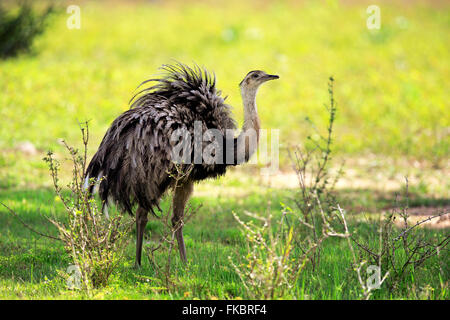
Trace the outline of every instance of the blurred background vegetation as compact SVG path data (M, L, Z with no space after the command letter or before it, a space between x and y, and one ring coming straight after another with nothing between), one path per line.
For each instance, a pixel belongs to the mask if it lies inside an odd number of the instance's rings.
M44 12L40 14L35 12L29 2L22 2L17 9L10 10L0 5L0 58L4 59L18 55L20 53L29 53L32 48L32 44L35 37L43 32L45 28L45 23L49 15L52 11L52 6L48 6Z
M383 158L398 157L428 162L439 168L448 163L450 119L449 110L450 13L448 1L376 1L381 10L381 30L369 30L366 26L368 1L173 1L32 1L37 10L44 12L48 4L53 4L59 13L50 17L47 31L35 39L32 54L0 61L0 177L5 185L19 182L15 173L45 168L40 156L48 149L61 150L58 139L63 138L72 143L79 141L78 121L91 120L91 155L113 119L128 108L128 102L137 84L158 72L158 67L175 59L189 64L195 62L216 73L219 87L234 107L234 114L241 124L243 116L238 84L249 70L260 69L280 75L281 79L260 90L258 98L259 111L264 129L280 129L281 147L303 142L311 129L304 118L308 116L321 128L326 120L327 80L331 74L336 78L335 94L338 104L335 149L341 155L356 157L374 154ZM70 3L81 8L81 29L68 29L66 22L70 15L65 10ZM5 1L4 8L14 11L14 1ZM281 153L282 163L286 164L285 154Z

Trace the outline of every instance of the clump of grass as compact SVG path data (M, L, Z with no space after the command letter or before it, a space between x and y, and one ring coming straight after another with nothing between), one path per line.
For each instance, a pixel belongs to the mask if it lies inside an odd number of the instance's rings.
M48 164L54 187L54 191L61 201L66 213L65 220L54 217L48 219L59 230L59 238L63 243L74 264L74 268L75 276L80 289L88 291L93 288L97 288L107 285L110 277L123 256L124 249L128 242L127 233L132 223L122 221L122 215L115 216L109 219L105 217L88 191L85 184L85 177L87 149L89 134L87 121L81 126L84 148L82 153L63 142L70 155L70 160L73 166L72 179L68 185L69 193L67 194L60 185L58 175L60 164L51 151L44 159ZM88 182L91 184L96 183L95 179Z
M45 31L46 23L49 16L53 11L53 7L49 6L42 12L38 13L26 0L20 6L16 14L8 11L2 6L0 6L0 58L4 59L6 58L15 56L23 52L30 52L34 38Z

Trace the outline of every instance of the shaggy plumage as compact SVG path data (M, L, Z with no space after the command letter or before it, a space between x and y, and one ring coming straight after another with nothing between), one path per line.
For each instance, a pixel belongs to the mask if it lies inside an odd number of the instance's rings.
M100 180L99 194L105 206L111 200L121 209L132 215L136 205L136 265L141 265L142 245L149 212L154 214L154 207L159 208L159 201L168 188L174 186L172 223L174 227L181 259L187 261L186 250L183 237L183 217L186 204L193 190L193 182L224 174L228 165L236 165L247 161L255 153L259 139L260 122L256 109L256 94L260 85L270 80L278 79L277 75L271 75L259 70L250 71L240 84L244 108L244 123L239 137L234 137L235 122L231 117L230 107L226 104L215 87L215 77L198 67L190 68L182 64L162 66L166 74L161 78L144 81L140 86L152 82L154 84L138 92L130 101L131 107L114 121L106 133L97 152L92 159L87 169L86 184L92 195L94 186L90 179ZM193 163L184 173L183 182L175 184L176 168L175 163L181 161ZM179 134L181 130L189 138L182 140ZM210 136L204 134L210 129L214 129ZM180 148L180 140L186 142L182 145L188 148ZM207 154L212 158L203 158Z
M111 201L132 215L134 206L138 205L147 211L154 213L154 209L165 192L174 182L173 175L174 165L171 158L171 152L174 142L169 141L173 132L178 129L188 130L194 137L194 121L201 121L203 132L208 129L218 129L225 135L227 129L236 129L235 121L231 117L230 106L226 104L215 86L216 78L198 67L192 68L180 63L174 65L163 65L164 77L144 81L140 86L153 81L153 85L138 92L130 101L131 107L114 120L104 137L97 152L92 159L87 169L87 177L100 179L99 194L104 203ZM225 173L227 165L223 164L197 164L193 166L189 179L195 181L211 177L216 177ZM235 146L236 141L231 145Z

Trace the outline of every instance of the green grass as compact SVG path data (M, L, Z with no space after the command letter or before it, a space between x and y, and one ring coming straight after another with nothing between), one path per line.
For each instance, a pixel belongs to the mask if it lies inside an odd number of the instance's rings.
M134 270L134 229L130 235L131 239L124 260L113 276L109 286L93 291L92 299L182 299L186 298L215 299L249 298L246 292L228 259L229 255L235 258L246 254L245 240L231 214L233 211L242 216L245 210L253 212L266 212L269 200L271 211L275 213L281 209L280 202L289 203L288 196L293 194L292 190L278 190L263 188L254 188L248 196L225 195L217 199L195 195L191 201L194 206L202 203L202 208L186 226L184 231L189 261L188 267L184 267L175 251L171 273L176 276L176 286L169 291L160 289L163 285L156 277L155 271L144 255L143 266L140 270ZM1 208L0 213L0 297L16 299L83 299L88 298L83 292L67 290L65 280L57 273L66 269L72 263L60 243L37 236L22 226L18 220ZM316 271L309 265L302 274L295 288L296 296L305 299L356 299L361 297L356 276L351 267L351 256L345 240L329 239L322 249L322 260ZM443 252L440 262L435 258L430 259L423 268L410 273L399 289L391 293L385 286L375 292L373 299L415 299L419 298L448 299L448 281L450 273L446 262L449 258L448 250ZM39 231L55 235L56 230L49 225L43 216L54 214L61 217L63 213L61 203L55 200L54 193L49 189L0 191L0 201L8 204L29 224ZM368 220L351 218L357 213L350 209L351 229L363 237L377 243L376 231L377 227ZM154 219L148 223L146 235L150 237L161 228L161 223ZM423 230L427 237L442 237L446 231ZM222 188L232 188L233 179L221 179ZM215 189L214 183L207 183L199 189ZM377 201L372 200L369 204L376 208ZM168 207L167 199L162 205L163 209Z
M338 103L334 147L340 158L376 155L377 159L396 158L412 160L404 165L374 166L360 174L378 184L378 173L396 176L412 172L417 179L411 182L411 206L448 207L449 182L445 179L450 147L448 138L449 114L450 9L448 5L395 4L381 1L382 29L374 32L367 30L365 10L370 3L343 4L337 1L306 1L296 4L289 1L265 2L228 1L221 4L169 2L152 4L118 2L112 3L82 1L82 30L67 30L65 12L54 17L48 30L36 43L36 54L0 61L0 200L10 206L29 224L40 231L56 234L42 215L62 214L62 208L51 189L47 169L42 159L47 149L54 149L59 159L64 157L58 139L63 138L73 145L81 140L77 121L90 120L91 140L89 153L92 155L113 119L128 108L128 101L137 85L157 72L158 67L175 59L187 63L196 62L217 73L219 87L234 107L234 115L242 124L242 110L238 84L249 70L260 69L280 75L280 79L261 88L258 98L258 109L264 129L279 129L282 147L303 142L311 129L304 120L307 115L321 128L326 123L327 79L331 74L336 78L335 97ZM269 189L262 186L249 165L240 170L234 170L226 178L207 182L197 188L192 203L204 205L185 230L189 263L186 269L175 257L173 269L179 284L171 291L160 290L161 283L154 280L155 273L146 259L142 269L134 270L134 232L124 260L107 288L94 291L94 298L124 299L247 298L245 290L227 257L245 254L245 242L230 212L265 212L269 199L274 213L291 197L291 191L283 188ZM71 262L60 243L41 238L26 229L0 206L0 298L27 299L87 299L82 292L68 290L58 271L65 271ZM323 246L323 258L319 269L314 271L308 266L296 285L297 296L306 299L356 299L360 297L355 273L350 270L351 257L344 241L330 240ZM375 299L448 299L449 258L446 250L442 256L444 268L441 273L437 258L430 259L423 269L412 272L398 290L391 294L385 287L375 292ZM393 205L396 191L353 188L340 188L343 206L358 218L357 213L377 214ZM352 219L351 225L367 238L376 231L375 225L363 219ZM26 156L16 149L21 141L31 141L38 149L38 155ZM427 171L409 164L426 159L438 169ZM446 235L448 230L423 230L430 237ZM160 228L159 222L152 220L147 227L147 235ZM287 165L287 156L283 148L280 155L283 166ZM63 165L64 177L71 169ZM426 175L437 181L429 184Z

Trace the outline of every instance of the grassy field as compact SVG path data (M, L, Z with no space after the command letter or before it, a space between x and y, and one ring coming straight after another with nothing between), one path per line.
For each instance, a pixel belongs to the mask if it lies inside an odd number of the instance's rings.
M180 261L176 251L173 258L172 272L176 277L176 286L169 291L161 290L162 284L146 257L140 270L134 269L134 235L132 235L125 259L114 274L110 285L105 288L95 290L90 298L101 299L245 299L249 296L229 261L229 255L236 261L246 254L246 242L230 212L235 212L241 216L244 210L262 213L267 212L269 200L270 211L276 214L282 209L280 203L291 203L289 197L294 195L294 189L279 189L262 186L248 178L244 181L240 174L233 172L225 179L199 186L191 203L195 205L202 204L202 208L186 226L185 234L189 263L186 268ZM61 243L40 237L26 229L2 209L0 240L0 297L11 299L73 299L88 298L83 292L68 290L64 279L58 275L57 270L64 271L72 263L65 253ZM323 245L321 266L314 271L310 265L305 269L296 285L295 292L297 299L357 299L362 297L356 276L351 267L351 256L345 241L341 239L331 239ZM410 273L399 289L391 293L386 287L375 291L373 299L448 299L449 259L448 250L443 252L439 260L435 258L428 261L425 267ZM56 232L42 216L54 213L62 217L62 206L49 188L34 190L19 190L1 191L0 201L7 203L18 212L25 221L39 231L56 235ZM348 190L342 190L340 194L345 208L349 209L351 230L368 238L377 235L376 214L394 203L394 194L385 193L375 197L373 190L359 190L357 199L353 198ZM449 204L447 199L425 197L412 193L411 207L425 205L437 207ZM161 222L152 218L147 228L148 239L161 228ZM432 238L440 238L447 233L446 229L423 229L426 236ZM218 197L210 197L224 189L228 190ZM357 209L358 205L370 208L362 212ZM162 209L168 208L168 201L163 201Z
M372 218L393 208L396 194L403 191L403 176L410 176L411 208L427 208L429 213L449 208L449 143L450 7L440 2L420 3L380 2L382 25L380 30L367 30L366 23L368 2L295 1L228 1L223 3L170 1L162 3L79 1L81 12L81 30L68 30L64 11L52 18L49 29L35 42L36 54L0 61L0 201L14 209L26 223L43 232L56 233L42 215L53 213L62 217L62 206L51 189L47 168L42 159L48 149L54 150L59 158L65 157L58 139L63 138L72 145L81 146L77 121L90 120L91 138L89 154L93 154L111 121L128 107L128 101L137 85L157 72L159 66L174 59L188 63L195 62L216 73L219 87L228 98L239 124L243 119L238 84L249 70L260 69L280 75L280 80L261 89L257 100L263 128L280 129L281 148L302 142L313 132L304 119L308 116L322 129L326 121L327 81L331 74L336 79L335 94L338 104L334 146L337 162L347 159L346 172L337 190L342 206L348 210L352 230L369 239L378 229ZM175 257L173 269L178 285L171 290L162 290L146 257L142 269L134 270L134 232L125 258L108 287L94 291L93 299L245 299L249 297L228 258L246 255L245 239L231 213L242 215L244 211L264 213L269 205L274 214L294 196L287 154L283 148L280 154L283 172L268 182L261 179L250 164L234 170L227 177L198 185L191 203L203 206L184 231L190 264L186 267ZM71 262L61 243L41 238L23 227L21 223L0 206L0 299L87 299L83 292L68 290L58 271L65 271ZM331 239L324 244L321 265L316 271L308 265L295 286L295 296L302 299L361 299L355 272L351 270L351 258L345 241ZM374 299L449 299L449 255L446 249L438 260L435 256L421 269L411 273L394 293L382 287L373 294ZM448 235L448 228L421 230L428 238L441 238ZM24 152L20 146L28 140L37 148L37 152ZM146 228L149 236L161 226L153 219ZM71 168L62 166L65 179Z

